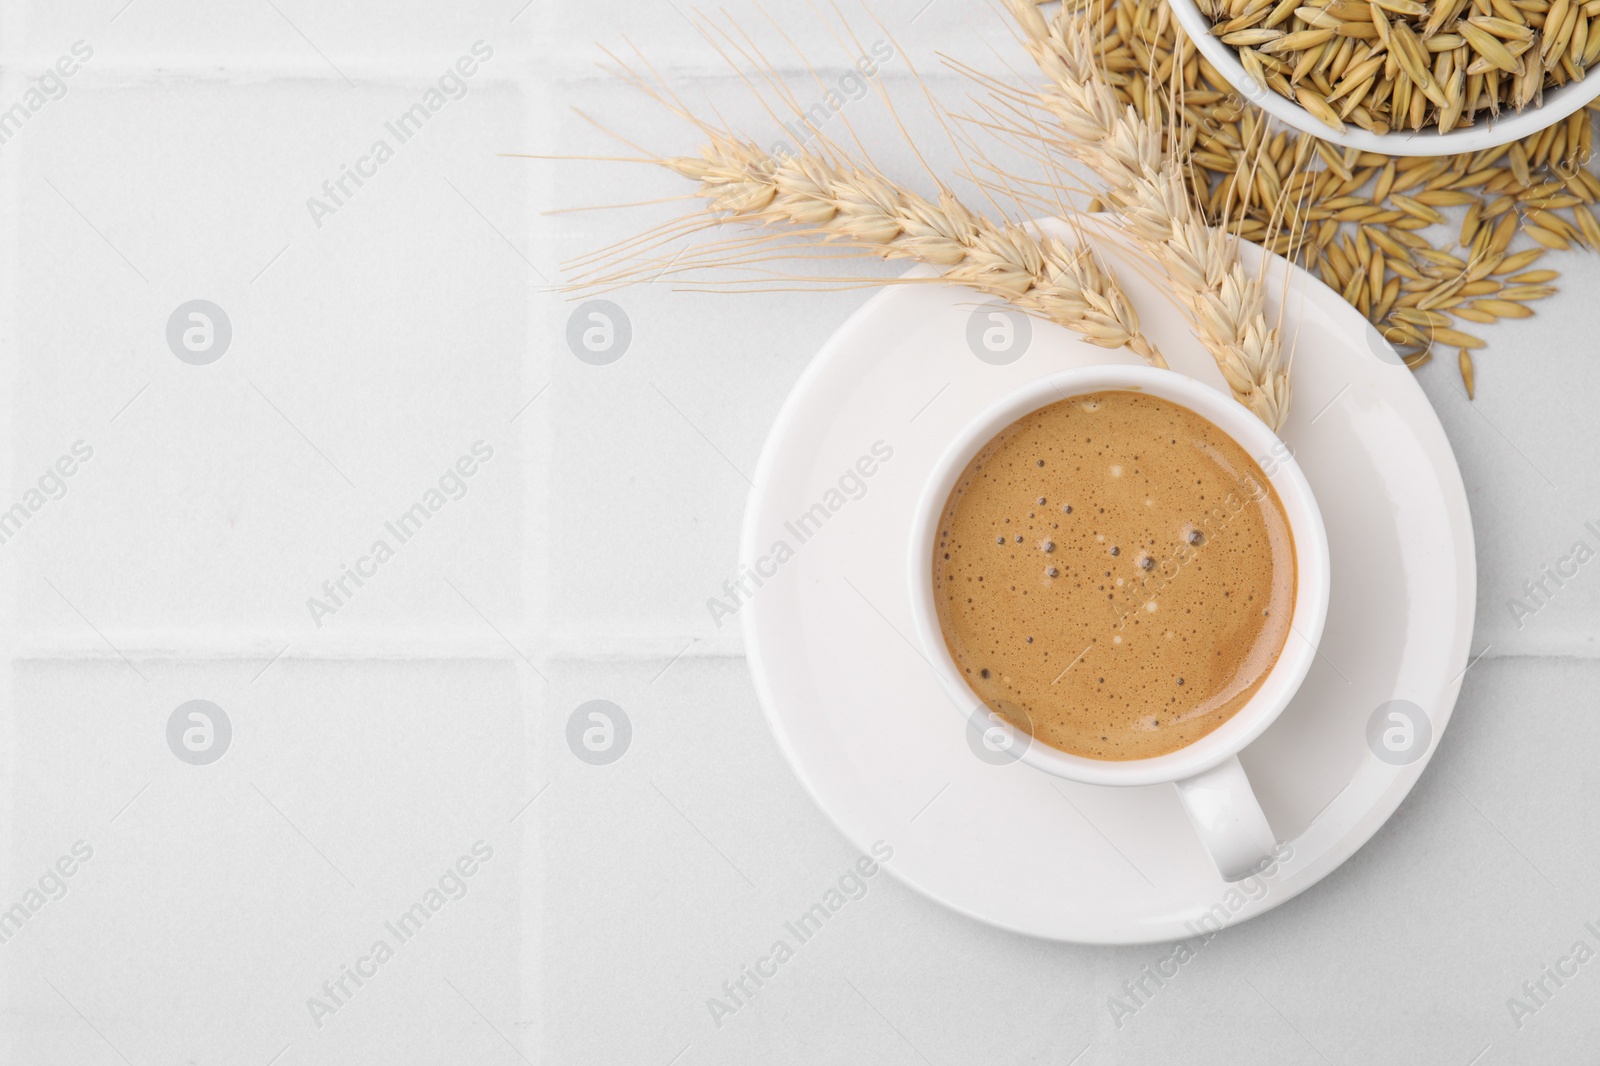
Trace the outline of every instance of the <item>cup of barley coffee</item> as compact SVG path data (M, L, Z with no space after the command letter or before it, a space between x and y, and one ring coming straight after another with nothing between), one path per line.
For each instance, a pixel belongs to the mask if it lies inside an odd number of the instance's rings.
M1165 369L1108 365L1068 370L1027 384L982 413L955 438L937 461L916 508L909 555L912 613L921 645L971 732L968 743L989 762L1015 761L1084 784L1130 786L1172 782L1224 880L1241 880L1272 854L1276 841L1237 756L1283 712L1311 666L1327 613L1331 565L1324 526L1310 488L1287 446L1246 408L1211 387Z

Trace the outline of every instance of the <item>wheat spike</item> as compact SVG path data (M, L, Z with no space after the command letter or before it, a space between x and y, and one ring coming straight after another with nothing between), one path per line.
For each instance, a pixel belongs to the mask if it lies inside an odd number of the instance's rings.
M844 160L835 150L828 159L810 149L775 159L749 142L714 134L697 156L662 159L661 165L700 183L700 192L721 222L804 227L805 231L882 258L909 260L945 268L944 279L1015 303L1018 307L1069 328L1103 349L1126 346L1155 366L1167 365L1156 346L1140 332L1137 314L1116 281L1085 247L1072 247L1051 236L1036 236L1014 223L996 224L970 210L950 190L941 188L937 203L901 187L882 175Z
M1193 320L1200 339L1215 360L1236 398L1276 431L1282 428L1290 406L1290 384L1278 329L1267 324L1262 280L1248 275L1238 261L1236 242L1225 231L1206 226L1186 189L1180 163L1163 148L1162 129L1121 104L1093 57L1089 23L1065 6L1048 22L1030 0L1005 0L1023 32L1025 46L1049 81L1036 98L1067 132L1064 147L1108 184L1106 200L1125 222L1131 235L1163 268Z

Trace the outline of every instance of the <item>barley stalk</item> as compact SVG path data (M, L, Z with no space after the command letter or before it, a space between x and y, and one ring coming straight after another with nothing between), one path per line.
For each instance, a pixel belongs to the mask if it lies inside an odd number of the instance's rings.
M1184 190L1193 190L1195 217L1302 263L1367 316L1414 370L1428 362L1435 344L1478 351L1485 343L1453 323L1489 323L1532 315L1529 303L1553 296L1558 273L1538 262L1554 247L1600 248L1600 180L1585 167L1594 146L1591 119L1600 101L1522 142L1455 156L1399 159L1335 146L1310 135L1267 129L1262 112L1242 99L1186 38L1161 0L1065 0L1089 20L1096 66L1111 96L1106 112L1132 107L1176 157ZM1380 36L1346 46L1331 40L1305 72L1264 50L1241 50L1247 70L1291 95L1290 75L1325 93L1344 119L1368 129L1387 128L1373 115L1411 107L1408 83L1389 81L1386 29L1394 19L1420 17L1424 34L1431 7L1417 0L1304 0L1340 18L1375 26ZM765 232L671 258L623 260L615 248L583 258L592 269L582 289L739 264L739 251L764 248ZM1551 0L1471 0L1454 23L1422 41L1464 48L1463 21L1490 33L1518 54L1534 53L1543 39L1523 16ZM1286 26L1303 0L1199 0L1206 8L1238 6L1237 28ZM1498 69L1465 76L1465 116L1492 109L1513 78ZM687 232L742 219L700 212L624 243L623 247L651 249ZM859 253L914 258L909 247L890 250L799 221L796 225L759 228L861 245ZM1063 148L1062 137L1031 120L1011 130L1045 157ZM1137 321L1116 310L1126 304L1108 277L1106 289L1077 282L1078 291L1100 292L1122 331L1134 336ZM1581 27L1586 64L1600 57L1599 17L1592 31L1585 21L1573 29L1572 59ZM1433 209L1465 207L1458 234L1439 234ZM671 108L717 142L715 132L679 105ZM1342 87L1341 79L1366 75L1374 84ZM826 278L827 285L872 283L864 278ZM632 76L628 79L660 101L663 95ZM840 169L841 155L826 154L828 165ZM1521 233L1533 247L1512 250ZM766 255L805 255L782 247ZM650 163L666 162L639 148Z
M1163 144L1162 130L1119 101L1094 58L1087 18L1064 8L1049 22L1029 0L1006 0L1023 33L1024 44L1048 80L1037 100L1067 131L1066 148L1108 185L1105 200L1114 208L1140 246L1158 262L1195 323L1199 338L1216 362L1236 398L1276 431L1282 427L1289 411L1290 386L1278 329L1266 323L1263 281L1248 274L1238 261L1236 241L1225 232L1206 225L1186 189L1181 166Z
M1598 101L1547 130L1510 145L1447 157L1397 158L1335 146L1308 134L1264 128L1265 116L1199 55L1160 0L1066 0L1090 22L1097 64L1118 102L1159 127L1170 151L1175 144L1202 219L1304 264L1372 321L1414 369L1428 362L1431 347L1463 336L1476 352L1484 342L1452 324L1484 324L1532 314L1531 303L1555 294L1556 271L1530 268L1561 245L1600 248L1600 178L1588 171ZM1383 127L1373 116L1409 100L1409 89L1384 72L1386 41L1358 42L1299 79L1321 93L1323 80L1344 121L1370 129ZM1280 0L1257 25L1286 29L1296 8L1306 2L1351 21L1420 16L1423 30L1432 7L1416 0ZM1510 29L1506 23L1548 0L1474 0L1458 15L1526 52L1535 29ZM1254 49L1242 49L1241 58L1253 76L1291 95L1294 64ZM1465 77L1464 118L1490 110L1502 84L1495 71ZM1436 326L1409 326L1396 317L1425 303L1440 317ZM1448 235L1436 230L1429 208L1463 208ZM1373 84L1336 95L1340 78L1377 69ZM1459 33L1460 21L1425 40L1438 44ZM1367 45L1378 45L1378 64L1362 58ZM1449 265L1428 258L1456 247ZM1058 151L1057 140L1019 129ZM1600 57L1600 18L1591 42ZM1240 9L1261 10L1260 0L1246 0Z
M966 208L949 189L941 189L937 203L908 190L876 172L857 165L842 165L810 149L775 160L748 141L717 134L704 145L699 156L662 159L662 166L700 183L700 194L722 222L794 227L887 259L911 260L944 268L944 279L1008 301L1081 334L1088 342L1104 348L1127 347L1158 367L1167 365L1157 348L1140 332L1137 314L1114 278L1085 247L1071 247L1053 236L1035 235L1015 224L996 224Z

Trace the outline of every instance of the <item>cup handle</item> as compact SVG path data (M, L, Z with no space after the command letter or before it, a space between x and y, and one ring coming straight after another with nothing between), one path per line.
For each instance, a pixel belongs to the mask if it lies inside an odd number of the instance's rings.
M1237 756L1233 756L1211 770L1175 783L1178 794L1205 847L1224 880L1228 882L1239 881L1258 871L1276 850L1276 839Z

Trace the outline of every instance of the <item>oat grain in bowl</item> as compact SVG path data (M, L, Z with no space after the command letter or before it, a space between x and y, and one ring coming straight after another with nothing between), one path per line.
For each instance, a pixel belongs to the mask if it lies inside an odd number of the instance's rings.
M1264 0L1194 0L1212 24L1212 34L1237 51L1242 66L1257 83L1293 101L1329 127L1343 133L1348 123L1378 134L1429 129L1444 133L1502 114L1539 106L1544 91L1584 79L1584 72L1600 55L1600 0Z

